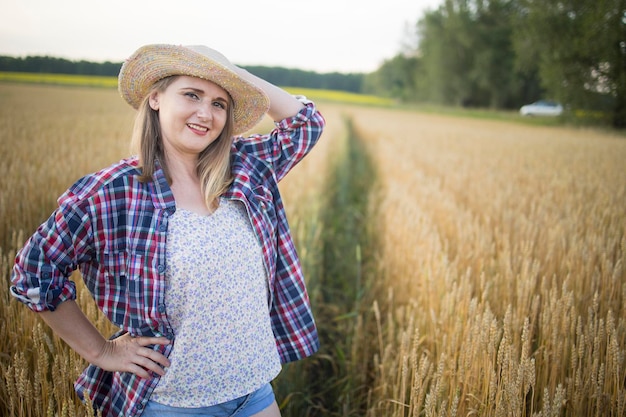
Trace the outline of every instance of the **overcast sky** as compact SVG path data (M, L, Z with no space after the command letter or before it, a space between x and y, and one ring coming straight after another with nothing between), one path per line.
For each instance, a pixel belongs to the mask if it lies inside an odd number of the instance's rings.
M107 61L121 62L141 45L153 43L192 44L204 44L219 50L236 64L278 66L323 72L369 72L375 70L384 60L392 57L400 51L408 30L412 30L425 11L439 6L443 0L317 0L313 1L283 0L167 0L0 0L0 55L22 56L31 55L49 55L74 60Z

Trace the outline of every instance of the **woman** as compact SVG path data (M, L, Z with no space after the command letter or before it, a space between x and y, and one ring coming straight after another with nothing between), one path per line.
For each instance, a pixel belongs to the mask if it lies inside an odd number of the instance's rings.
M118 85L123 98L138 111L132 138L139 154L81 179L59 198L59 207L28 241L17 255L12 277L12 294L34 311L76 352L91 363L74 385L80 397L88 399L103 416L156 416L195 415L280 416L269 382L280 372L280 364L313 355L319 344L299 262L276 183L311 150L323 131L324 120L312 102L294 96L230 63L220 53L203 46L148 45L140 48L122 65ZM75 304L76 289L69 277L77 267L102 312L122 330L107 341ZM277 123L270 135L237 136L251 129L266 113Z

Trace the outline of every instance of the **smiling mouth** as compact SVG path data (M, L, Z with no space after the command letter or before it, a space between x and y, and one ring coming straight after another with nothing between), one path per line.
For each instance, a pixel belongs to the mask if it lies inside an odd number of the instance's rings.
M203 132L207 132L209 129L206 127L191 123L188 123L187 126L194 130L195 130Z

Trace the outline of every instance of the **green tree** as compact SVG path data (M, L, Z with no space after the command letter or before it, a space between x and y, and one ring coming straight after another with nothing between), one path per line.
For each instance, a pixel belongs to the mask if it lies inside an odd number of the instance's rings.
M506 108L516 107L525 100L525 92L537 79L523 74L515 68L515 52L512 39L517 0L447 0L436 10L427 12L418 23L419 49L423 71L418 88L425 91L430 100L446 104Z
M419 88L425 90L426 96L432 101L445 104L461 105L470 100L472 89L469 82L468 72L473 66L472 42L466 32L471 26L469 19L469 12L464 1L454 0L448 0L439 9L426 13L418 23L419 51L424 61L423 72Z
M401 53L390 59L384 61L377 71L365 75L363 83L363 88L364 92L377 94L384 97L389 97L399 99L407 102L419 100L419 91L416 86L416 80L420 63L418 57Z
M518 19L515 26L514 43L518 58L518 66L528 71L538 71L543 86L550 95L573 109L602 110L610 112L614 127L626 128L626 0L519 0Z

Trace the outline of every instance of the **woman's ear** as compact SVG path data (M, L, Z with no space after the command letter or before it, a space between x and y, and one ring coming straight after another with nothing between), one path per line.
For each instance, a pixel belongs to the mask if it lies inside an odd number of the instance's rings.
M159 109L159 96L157 91L154 91L149 97L149 104L152 109L156 111L160 110Z

